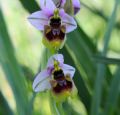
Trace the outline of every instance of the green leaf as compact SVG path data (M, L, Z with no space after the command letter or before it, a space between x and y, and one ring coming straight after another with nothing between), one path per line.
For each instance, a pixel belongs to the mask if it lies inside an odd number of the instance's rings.
M3 115L7 114L8 115L13 115L13 113L6 100L0 91L0 114Z
M119 95L120 83L120 66L119 66L114 76L112 81L111 82L111 83L108 95L106 103L104 115L114 115L114 111L116 108L116 103L118 99Z
M92 87L93 83L93 80L96 75L96 64L93 62L92 57L93 54L96 53L96 49L92 42L91 42L89 37L84 33L80 27L78 27L75 31L70 33L67 37L68 37L67 42L65 46L66 46L67 50L70 54L70 55L72 58L75 64L83 78L86 83L87 85L88 83L89 88Z
M65 12L69 14L70 15L74 15L74 9L72 4L72 0L67 0L64 6L64 8Z
M41 53L42 56L40 60L40 65L39 70L41 70L45 69L49 58L52 54L51 54L50 50L44 47L43 50L42 55Z
M105 65L100 63L99 65L98 63L97 72L97 76L95 84L95 89L92 101L91 114L92 115L97 115L99 114L99 110L101 99L102 85L104 79L106 68L106 66ZM116 12L118 4L118 0L115 1L114 9L112 13L111 17L108 23L108 24L104 38L104 46L103 51L101 55L104 56L106 55L108 49L108 45L110 40L110 35L111 37L112 30L114 26L116 17Z
M85 82L82 77L80 72L79 71L77 67L76 66L76 71L73 79L74 79L75 84L78 90L78 94L80 99L81 99L85 106L87 110L88 111L89 111L91 100L91 96L89 91L85 83ZM64 59L66 64L70 64L72 67L74 64L74 62L71 56L66 47L65 47L59 52L62 53L64 55Z
M109 21L109 18L100 10L92 7L92 8L87 5L81 1L81 5L82 5L89 11L98 16L99 16L107 22ZM115 25L116 28L119 29L120 29L120 22L116 22ZM119 1L120 1L120 0L119 0Z
M91 97L90 93L92 92L94 80L96 75L96 64L93 59L93 54L94 56L96 52L97 53L95 46L91 41L89 37L84 33L80 27L78 27L75 31L69 34L68 34L67 38L68 36L67 42L65 46L65 47L67 51L63 54L65 55L65 59L67 59L67 63L71 64L73 62L75 65L77 69L76 73L77 73L76 77L74 77L75 81L75 85L76 84L79 91L79 96L82 100L82 101L85 105L86 108L89 114L89 112L91 101ZM109 76L110 74L109 78L111 78L111 74L108 68L107 67L107 72ZM64 50L61 52L64 52L65 48ZM106 81L109 82L109 80ZM71 58L71 62L70 60ZM70 56L67 56L68 55ZM106 89L105 90L106 92ZM85 98L86 97L88 98Z
M65 115L87 115L86 111L84 111L84 107L83 107L82 103L75 98L73 100L72 98L72 102L70 99L66 101L63 103L63 107L65 112ZM75 108L78 106L78 108L81 108L79 110ZM76 103L77 101L77 105ZM75 104L74 105L74 103L75 103ZM75 105L76 105L76 106L75 107ZM82 111L81 112L81 110L82 110Z
M23 6L28 12L32 13L38 10L40 10L40 8L35 0L19 0Z
M113 64L120 65L120 59L114 58L109 58L101 56L95 56L94 55L93 60L99 63L109 64Z
M33 93L29 102L28 106L29 114L32 115L33 115L34 111L33 113L34 107L34 102L36 95L36 93Z
M29 114L27 112L28 106L27 108L28 100L27 87L26 87L24 74L23 74L21 69L15 57L13 45L12 46L11 40L9 36L5 22L3 16L1 8L0 10L0 23L1 21L0 28L0 62L3 70L10 85L14 94L16 102L17 108L19 115L24 115Z

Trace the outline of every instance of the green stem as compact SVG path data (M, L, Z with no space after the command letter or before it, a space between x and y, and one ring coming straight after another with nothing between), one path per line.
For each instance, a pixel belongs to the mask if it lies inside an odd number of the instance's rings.
M51 94L51 92L49 92L49 97L50 107L52 115L65 115L62 105L62 103L57 103L54 99Z
M56 104L53 98L52 97L50 91L49 93L49 100L50 104L49 102L50 106L50 107L52 115L60 115L60 114L56 106Z
M56 103L56 109L58 110L59 114L60 115L65 115L64 111L63 110L62 103Z
M57 115L63 115L61 114L60 113L57 106L56 102L54 100L54 107L56 111Z

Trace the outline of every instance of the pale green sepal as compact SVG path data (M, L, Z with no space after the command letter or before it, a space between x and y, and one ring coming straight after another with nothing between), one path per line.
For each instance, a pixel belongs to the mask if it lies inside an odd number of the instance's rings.
M74 14L74 8L72 2L72 0L66 0L66 2L64 6L64 9L67 14L68 12L68 14L73 16Z

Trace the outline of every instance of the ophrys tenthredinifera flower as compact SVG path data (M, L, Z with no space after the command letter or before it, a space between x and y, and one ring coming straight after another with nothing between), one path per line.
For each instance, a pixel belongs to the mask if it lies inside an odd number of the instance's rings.
M43 31L44 36L43 38L43 42L45 46L51 50L55 50L56 51L60 49L64 44L65 40L65 36L67 32L68 33L74 30L75 28L76 30L77 25L73 17L69 15L66 13L65 12L63 8L58 9L52 0L41 0L40 4L41 10L31 14L28 18L29 22L36 28L39 30Z
M51 90L52 94L56 99L58 101L62 101L68 97L76 93L76 91L77 91L75 86L73 80L72 81L75 72L75 68L69 65L65 64L64 63L64 59L62 54L57 54L55 55L50 57L48 61L48 63L46 69L40 72L36 77L33 83L33 88L35 92L39 92L47 90Z

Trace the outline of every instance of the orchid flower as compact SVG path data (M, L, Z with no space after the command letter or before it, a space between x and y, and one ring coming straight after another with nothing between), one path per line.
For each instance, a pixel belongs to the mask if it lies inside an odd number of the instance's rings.
M72 4L73 10L74 15L76 15L80 9L80 1L78 0L53 0L53 1L55 4L57 8L64 8L67 13L68 12L70 11L66 11L66 10L70 10L72 8L70 8ZM44 1L46 0L42 0ZM67 6L67 4L68 4L68 5ZM67 7L67 8L66 9L66 7Z
M48 61L46 69L40 72L36 77L33 83L33 89L35 92L39 92L47 90L51 90L52 93L54 97L55 97L59 100L61 100L57 98L60 98L62 97L63 100L63 96L65 98L69 96L76 90L76 88L72 79L74 75L75 71L75 67L74 69L72 66L65 64L64 63L64 59L62 54L58 54L51 56ZM74 91L73 90L74 88Z
M69 15L66 13L65 12L63 8L59 9L57 8L52 0L41 0L40 3L41 10L31 14L28 18L29 22L36 28L39 30L43 31L44 35L43 42L45 46L51 49L55 49L57 50L61 48L65 40L65 34L70 32L74 30L75 28L76 30L77 25L73 17Z

